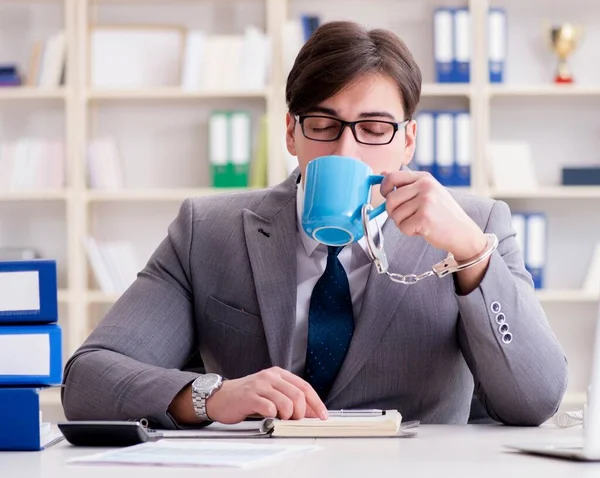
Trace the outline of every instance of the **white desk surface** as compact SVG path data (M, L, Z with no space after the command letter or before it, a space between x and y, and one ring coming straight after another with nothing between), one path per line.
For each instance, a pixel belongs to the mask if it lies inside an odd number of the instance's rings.
M521 428L481 425L458 426L444 425L422 425L416 438L359 439L281 439L287 444L301 444L316 443L321 449L303 456L248 469L152 467L66 464L69 458L100 452L101 448L80 448L71 446L65 441L40 452L0 452L0 476L9 478L61 478L82 477L89 478L174 477L230 477L242 475L251 478L283 477L288 478L351 478L371 478L383 476L404 477L459 476L463 478L503 478L529 476L583 478L600 476L600 463L580 463L526 455L511 451L502 446L507 443L541 441L571 441L582 434L581 426L561 430L551 425L535 428ZM250 440L268 446L277 439Z

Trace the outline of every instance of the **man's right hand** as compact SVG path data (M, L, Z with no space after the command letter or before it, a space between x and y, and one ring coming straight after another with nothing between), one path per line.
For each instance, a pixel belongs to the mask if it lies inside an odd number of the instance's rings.
M214 421L227 424L238 423L251 416L276 417L283 419L289 419L314 418L327 419L327 409L311 385L296 375L278 367L273 367L242 378L224 381L220 389L207 399L206 406L207 415Z

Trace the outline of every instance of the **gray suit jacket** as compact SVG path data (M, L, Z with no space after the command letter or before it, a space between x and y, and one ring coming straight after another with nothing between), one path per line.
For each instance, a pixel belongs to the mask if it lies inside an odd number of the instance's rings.
M166 411L173 397L198 375L181 369L199 351L206 370L234 379L274 365L290 370L296 299L296 172L274 189L186 200L164 239L132 286L123 295L66 365L63 404L67 419L116 419L147 418L164 427L176 426ZM355 318L355 332L347 355L325 404L330 408L378 408L399 410L406 420L419 419L424 423L466 423L474 390L493 418L507 424L536 425L555 413L567 386L567 362L537 299L512 230L509 209L505 203L453 192L457 201L483 230L497 234L501 245L492 255L487 272L479 288L466 296L457 296L452 278L430 278L412 286L396 284L371 268L360 316ZM383 230L391 271L405 274L423 272L445 257L445 252L431 247L421 238L406 237L388 220ZM496 321L499 306L514 338L511 343L504 343Z

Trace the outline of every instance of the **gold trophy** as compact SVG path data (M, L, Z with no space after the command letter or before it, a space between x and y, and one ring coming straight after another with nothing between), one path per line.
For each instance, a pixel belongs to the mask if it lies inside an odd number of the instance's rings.
M551 41L551 48L558 57L559 60L555 78L555 83L560 84L568 84L573 83L573 75L567 63L568 56L575 50L583 32L583 28L569 23L558 25L549 26L549 30Z

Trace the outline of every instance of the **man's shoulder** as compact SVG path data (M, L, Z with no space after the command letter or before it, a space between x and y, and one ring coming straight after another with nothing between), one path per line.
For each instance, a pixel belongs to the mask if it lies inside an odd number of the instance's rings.
M267 189L244 190L233 192L190 198L189 202L194 214L193 215L195 221L210 219L227 216L228 217L241 215L243 210L248 210L256 212L267 197L271 192L273 188L265 188Z

